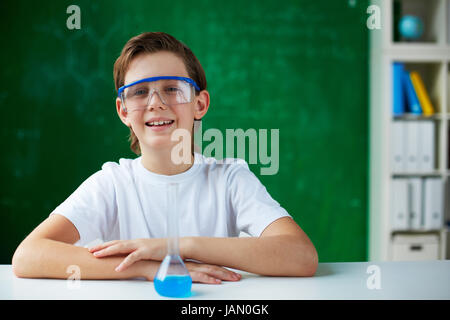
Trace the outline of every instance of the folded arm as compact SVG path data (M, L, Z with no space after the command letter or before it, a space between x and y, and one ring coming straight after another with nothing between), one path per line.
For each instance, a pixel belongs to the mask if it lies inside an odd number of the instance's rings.
M183 259L191 259L208 264L228 267L263 275L278 276L313 276L318 266L318 257L314 246L307 236L295 222L289 216L277 220L270 224L259 237L225 238L203 237L184 237L180 239L180 254ZM97 258L109 257L119 254L128 254L117 268L119 272L126 270L137 262L144 260L163 260L165 253L166 239L152 239L115 240L90 248L90 252Z
M276 276L312 276L316 271L318 264L318 256L314 246L308 237L296 223L290 217L285 217L277 220L270 224L263 232L260 237L218 238L199 237L185 238L182 247L184 257L202 261L206 263L225 266L263 275Z
M50 278L67 279L72 275L73 269L68 268L75 265L80 272L80 279L119 279L138 278L153 279L160 265L160 259L148 259L138 261L122 272L117 272L117 266L124 260L124 255L119 253L102 259L97 259L88 249L73 245L79 238L79 234L75 226L68 219L61 215L56 214L49 217L36 228L17 248L12 260L13 273L18 277L25 278ZM223 280L230 281L235 281L239 280L235 273L218 266L201 263L187 263L186 265L194 282L218 284Z
M13 270L16 276L27 278L53 278L66 279L71 275L68 272L68 266L75 265L79 267L81 279L112 279L142 277L146 277L148 270L153 269L155 273L160 263L148 261L141 261L122 274L115 273L115 268L123 258L118 256L100 260L92 256L87 249L73 245L79 238L79 234L76 228L68 219L61 215L56 214L49 217L27 236L18 247L15 252L12 261Z

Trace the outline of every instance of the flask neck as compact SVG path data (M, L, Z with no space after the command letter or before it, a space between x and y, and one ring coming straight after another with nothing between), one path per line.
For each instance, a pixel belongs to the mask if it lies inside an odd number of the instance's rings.
M177 204L178 196L178 184L173 183L169 183L167 187L167 209L168 207L167 214L167 255L179 255L178 232L178 208Z

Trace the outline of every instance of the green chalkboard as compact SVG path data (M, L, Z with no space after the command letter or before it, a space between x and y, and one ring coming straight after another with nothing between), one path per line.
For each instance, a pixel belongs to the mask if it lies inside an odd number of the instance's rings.
M134 158L127 141L128 129L120 122L115 110L115 95L112 74L113 64L126 41L131 37L145 31L165 31L186 43L198 57L206 72L211 99L211 107L203 122L203 131L215 127L224 132L228 128L279 129L279 172L275 175L260 175L261 163L249 166L276 200L287 209L316 245L321 262L340 261L363 261L367 259L368 113L368 32L366 25L368 1L349 0L311 1L241 1L180 0L164 1L43 1L5 0L0 2L0 23L2 32L0 102L2 109L1 126L0 263L10 263L13 252L22 239L106 161L117 161L122 157ZM80 29L68 30L66 7L77 4L82 12Z

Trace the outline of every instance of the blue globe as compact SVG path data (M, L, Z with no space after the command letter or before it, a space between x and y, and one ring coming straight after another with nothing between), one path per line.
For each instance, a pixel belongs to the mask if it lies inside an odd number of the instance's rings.
M400 35L407 39L416 39L420 37L423 33L424 26L422 21L419 17L410 15L405 15L400 19L398 27L399 29Z

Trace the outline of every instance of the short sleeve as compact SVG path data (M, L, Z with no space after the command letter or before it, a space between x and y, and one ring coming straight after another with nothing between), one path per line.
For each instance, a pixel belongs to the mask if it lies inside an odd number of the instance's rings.
M86 180L62 203L53 210L51 214L59 214L64 216L72 222L77 229L80 235L80 239L76 245L85 245L96 240L107 240L117 220L117 213L114 186L111 178L106 170L100 170L92 175Z
M234 212L238 230L246 233L252 236L260 236L266 227L277 219L284 217L291 217L287 211L275 200L271 197L264 185L260 181L249 169L248 164L243 160L232 165L228 179L229 195L231 203Z

